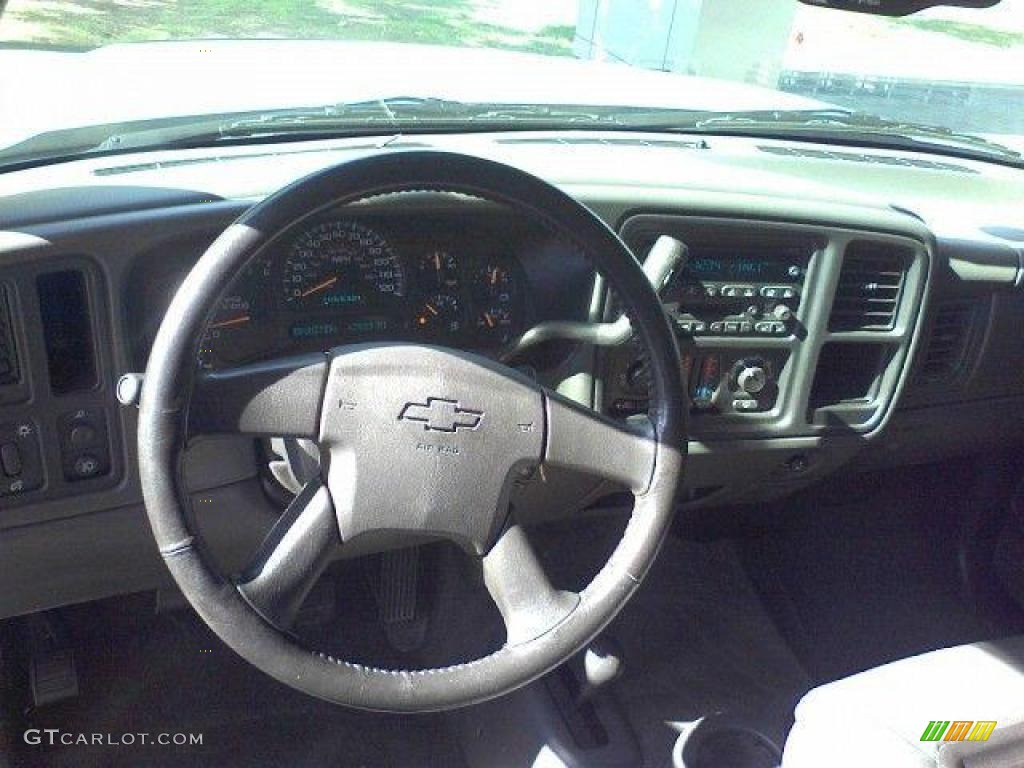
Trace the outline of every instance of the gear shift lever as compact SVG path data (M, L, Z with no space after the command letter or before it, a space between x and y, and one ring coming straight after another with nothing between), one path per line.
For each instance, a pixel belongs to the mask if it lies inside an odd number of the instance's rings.
M598 637L590 644L584 653L583 664L583 682L577 698L577 705L580 705L594 697L622 675L624 671L621 648L617 642L609 637Z

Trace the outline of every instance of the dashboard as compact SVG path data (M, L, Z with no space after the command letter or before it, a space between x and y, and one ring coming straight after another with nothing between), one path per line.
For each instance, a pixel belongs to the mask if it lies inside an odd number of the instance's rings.
M1019 216L1024 184L1021 171L964 160L939 168L914 164L914 154L870 150L902 162L874 162L866 150L802 156L799 144L732 137L703 142L589 133L575 145L572 133L427 137L431 146L480 154L543 176L585 203L626 241L640 261L660 234L685 242L689 257L660 293L675 329L692 411L682 505L695 510L781 498L845 468L896 465L988 451L1019 441L1024 419L1024 380L1016 372L1024 355L1024 223ZM88 160L0 176L0 550L12 587L0 599L0 616L166 584L141 503L133 410L117 405L118 376L143 370L164 312L189 269L219 233L254 202L306 173L368 151L364 142L181 151ZM296 225L262 251L221 298L196 349L196 366L213 370L361 341L412 340L471 350L515 365L563 395L624 420L648 408L646 362L634 342L602 348L565 339L537 345L510 358L517 337L545 321L611 322L619 316L616 300L586 258L548 232L493 205L455 195L399 194L317 214ZM242 564L280 513L280 499L268 491L268 448L250 439L197 440L184 457L197 520L227 567ZM516 491L524 519L541 522L613 500L617 488L589 477L537 477Z

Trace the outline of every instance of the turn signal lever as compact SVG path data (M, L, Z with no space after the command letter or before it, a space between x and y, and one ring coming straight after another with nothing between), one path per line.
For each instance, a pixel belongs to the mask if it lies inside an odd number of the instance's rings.
M623 344L632 337L633 331L629 318L624 314L613 322L593 323L570 321L549 321L541 323L526 331L503 357L508 360L528 348L549 340L567 340L603 346L615 346ZM663 234L653 244L643 264L643 271L656 293L660 293L674 273L685 265L688 255L687 245L672 237Z

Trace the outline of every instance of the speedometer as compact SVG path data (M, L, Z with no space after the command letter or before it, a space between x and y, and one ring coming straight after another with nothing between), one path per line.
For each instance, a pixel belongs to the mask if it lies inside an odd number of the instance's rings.
M404 268L385 239L375 231L355 221L335 220L316 225L306 230L296 239L283 265L282 276L283 300L290 309L313 309L362 312L385 308L394 300L406 295L406 278Z

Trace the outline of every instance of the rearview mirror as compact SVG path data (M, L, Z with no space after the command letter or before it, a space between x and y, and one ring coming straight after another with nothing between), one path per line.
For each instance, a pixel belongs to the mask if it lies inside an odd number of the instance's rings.
M800 2L810 5L838 10L842 10L888 16L905 16L929 7L940 6L955 6L973 8L986 8L996 5L1000 0L800 0Z

